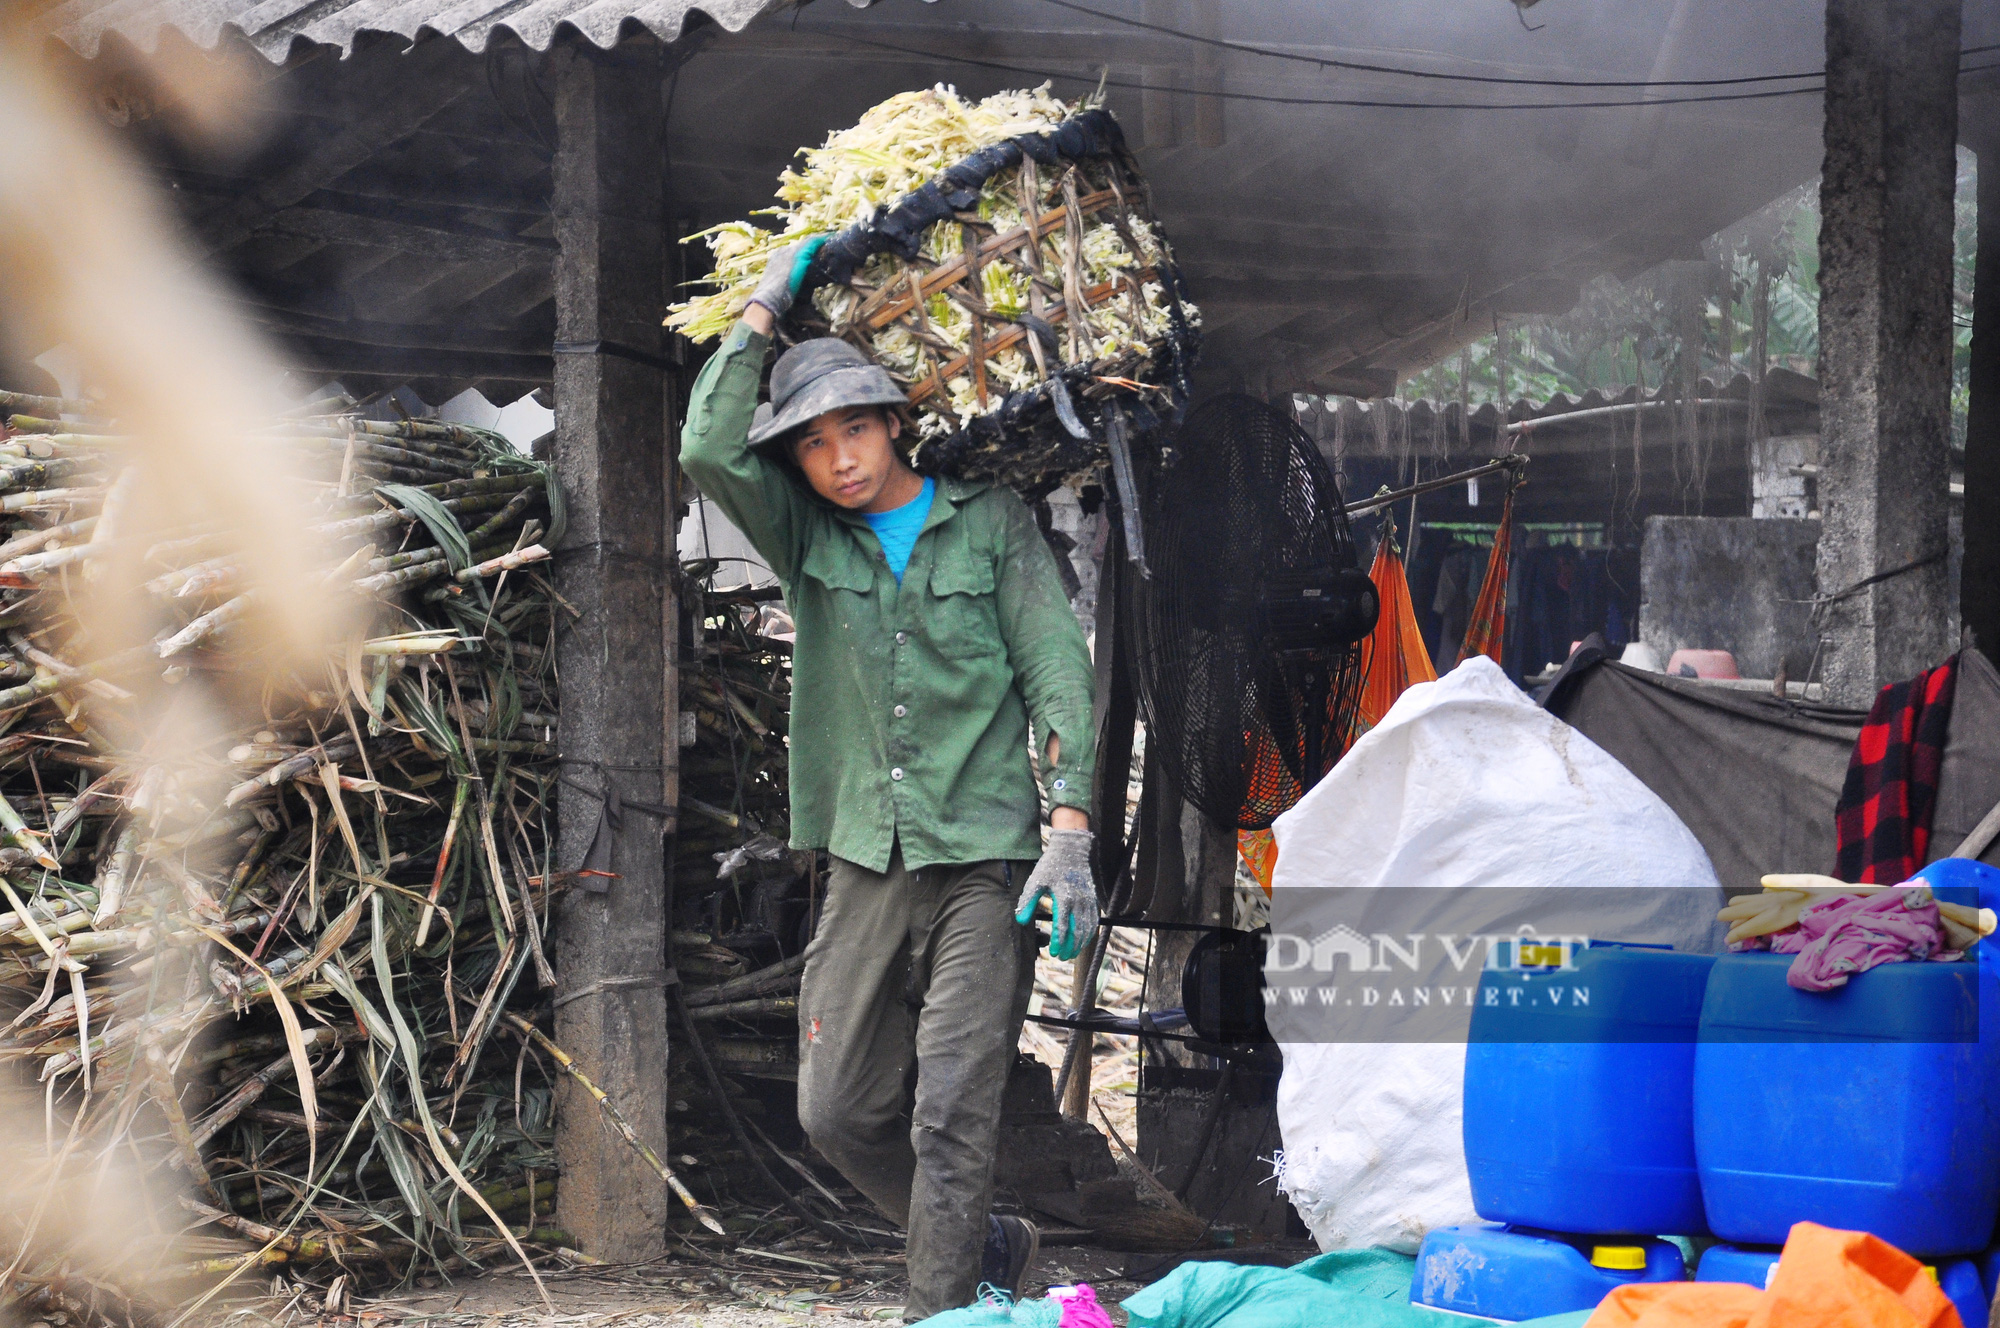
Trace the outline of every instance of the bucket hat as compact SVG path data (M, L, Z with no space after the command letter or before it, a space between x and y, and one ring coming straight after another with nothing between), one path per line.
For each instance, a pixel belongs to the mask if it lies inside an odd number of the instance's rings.
M829 411L867 405L898 406L906 404L906 395L883 368L869 360L858 348L838 338L827 337L803 341L782 354L772 371L770 414L759 411L747 440L751 448L766 449L814 418Z

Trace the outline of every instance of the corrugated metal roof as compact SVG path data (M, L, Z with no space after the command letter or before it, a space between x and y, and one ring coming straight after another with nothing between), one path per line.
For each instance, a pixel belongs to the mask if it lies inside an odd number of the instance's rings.
M534 50L547 50L559 27L567 23L602 49L613 46L625 21L637 21L665 42L677 39L691 11L699 11L732 33L786 0L64 0L41 16L43 29L88 59L95 59L104 38L113 33L149 52L155 49L162 32L171 27L205 50L215 46L233 29L273 63L287 59L296 40L329 45L349 54L359 33L391 33L413 41L425 31L451 37L476 54L485 50L497 29L505 29ZM847 0L858 8L874 0Z

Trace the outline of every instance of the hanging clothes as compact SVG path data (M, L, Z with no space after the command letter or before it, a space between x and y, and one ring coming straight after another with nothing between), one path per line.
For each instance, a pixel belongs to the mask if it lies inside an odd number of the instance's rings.
M1369 572L1381 602L1378 620L1368 643L1367 671L1359 698L1357 731L1365 731L1378 723L1399 696L1413 683L1435 681L1437 674L1417 623L1405 571L1387 530Z
M1443 556L1431 607L1439 622L1433 660L1456 660L1471 618L1486 560L1486 553L1474 545L1455 541Z
M1510 569L1513 534L1512 520L1514 495L1511 490L1506 498L1478 598L1475 603L1460 650L1453 662L1453 667L1474 655L1483 654L1502 664L1502 644L1506 629L1506 600Z
M1857 739L1835 814L1837 846L1834 876L1847 882L1895 885L1911 878L1926 862L1944 750L1948 739L1959 657L1955 654L1938 667L1881 689Z

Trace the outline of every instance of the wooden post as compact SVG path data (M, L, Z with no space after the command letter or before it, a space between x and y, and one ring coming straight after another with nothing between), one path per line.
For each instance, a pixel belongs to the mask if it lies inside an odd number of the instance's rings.
M1818 574L1820 610L1828 701L1868 706L1879 687L1935 665L1952 649L1947 564L1955 156L1961 0L1828 0L1826 12L1825 160L1821 188L1821 510Z
M558 794L559 859L566 868L581 866L600 829L608 789L624 803L662 804L667 791L663 755L668 535L668 424L661 370L664 213L658 49L639 41L609 53L571 39L550 53L557 133L552 210L558 243L555 465L566 495L568 524L557 565L557 588L579 616L557 615L564 784ZM555 952L559 978L554 1036L647 1143L664 1152L667 1056L665 982L667 925L663 844L669 820L628 806L606 828L610 877L592 877L563 897ZM559 1221L586 1253L614 1262L637 1262L661 1256L670 1197L664 1184L626 1144L604 1129L594 1104L567 1082L558 1096Z

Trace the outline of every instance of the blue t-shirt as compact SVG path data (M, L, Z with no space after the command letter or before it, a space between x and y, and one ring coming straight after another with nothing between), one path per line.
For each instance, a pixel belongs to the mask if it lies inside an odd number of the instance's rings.
M936 487L934 478L926 477L920 494L908 503L886 512L864 514L882 546L887 562L899 585L915 542L927 518L934 496Z

